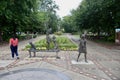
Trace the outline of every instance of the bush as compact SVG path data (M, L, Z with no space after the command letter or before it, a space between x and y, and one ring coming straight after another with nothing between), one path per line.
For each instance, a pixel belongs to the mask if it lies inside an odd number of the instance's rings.
M35 34L34 33L33 38L36 38L38 36Z
M20 35L17 37L21 40L22 40L26 39L26 35Z
M38 37L37 36L37 34L26 34L22 33L21 35L18 35L18 38L21 40L29 39L34 38Z
M115 38L115 36L113 34L111 37L110 35L107 39L108 41L113 42L114 42Z
M60 31L56 32L53 34L58 35L62 35L62 32Z

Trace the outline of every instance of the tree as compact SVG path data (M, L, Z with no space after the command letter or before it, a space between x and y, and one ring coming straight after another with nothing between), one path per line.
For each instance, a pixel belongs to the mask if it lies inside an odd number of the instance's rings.
M4 0L1 0L0 3L0 18L1 16L0 23L0 41L2 41L2 37L6 37L9 36L5 34L16 34L16 32L20 32L23 31L21 32L27 31L34 32L39 31L43 32L45 31L45 27L44 27L46 22L50 23L49 24L48 26L53 27L55 31L56 28L55 28L57 24L57 17L55 13L55 10L59 7L51 0L6 0L8 1ZM47 15L49 16L46 16Z
M32 14L36 11L37 8L36 7L37 0L6 0L8 1L4 0L1 0L0 3L0 16L2 19L0 21L0 28L1 26L0 31L1 31L5 33L4 30L4 29L8 29L8 30L10 34L14 34L15 36L16 32L16 30L17 32L19 28L20 30L20 28L25 26L28 25L29 22L31 18L30 18ZM0 40L3 40L1 39L0 39ZM1 38L3 37L0 37Z
M98 1L94 0L83 0L81 4L74 12L75 13L71 13L72 15L73 17L74 15L74 22L76 22L76 26L78 26L80 30L81 29L88 29L92 31L93 32L98 33L99 36L100 34L100 32L104 32L109 34L110 35L114 35L115 28L120 27L120 16L119 18L120 14L119 16L120 11L119 4L120 6L119 0L96 0Z
M54 1L50 0L42 0L41 5L41 6L40 10L46 12L45 20L46 19L45 21L46 29L48 28L52 28L54 32L57 28L57 22L55 21L58 21L58 17L56 15L56 9L59 9L57 5L56 5Z
M73 17L69 15L70 16L65 16L62 21L62 25L61 25L63 29L64 27L65 32L70 32L68 33L72 32L76 32L75 26L73 20L74 18Z

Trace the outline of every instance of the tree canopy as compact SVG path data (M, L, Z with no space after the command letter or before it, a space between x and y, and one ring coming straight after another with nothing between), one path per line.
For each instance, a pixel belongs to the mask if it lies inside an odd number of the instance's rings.
M87 29L85 30L90 30L92 32L100 34L100 32L104 32L110 35L114 35L115 28L120 28L120 6L119 8L120 3L119 0L83 0L79 6L76 10L72 10L71 13L72 14L67 16L68 17L72 17L70 18L66 21L66 17L63 20L64 23L65 21L67 25L67 22L71 20L72 21L71 23L75 25L73 26L69 26L72 28L70 29L82 30ZM68 29L70 28L65 28Z
M57 22L56 22L58 18L56 15L56 9L58 9L58 7L55 3L54 1L50 0L0 0L0 19L1 17L0 22L0 41L4 40L1 38L4 36L8 36L8 34L16 34L16 32L24 32L28 31L33 32L44 32L45 30L45 25L46 27L45 23L46 24L52 28L54 29L52 30L56 30L57 28L56 29Z

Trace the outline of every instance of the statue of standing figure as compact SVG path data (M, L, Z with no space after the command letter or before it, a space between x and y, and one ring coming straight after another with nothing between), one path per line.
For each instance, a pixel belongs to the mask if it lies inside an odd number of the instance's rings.
M48 51L50 49L50 45L51 39L49 35L46 35L46 37L47 49Z
M50 45L51 39L49 35L51 32L51 28L49 28L48 30L47 28L46 37L47 49L48 51L50 49Z
M54 37L53 35L52 40L54 44L54 51L56 51L56 58L59 59L61 58L58 56L59 49L56 39L55 35Z
M58 49L58 45L56 41L56 37L54 35L52 39L53 39L54 47L54 49L57 50Z
M77 63L80 56L82 52L83 54L84 52L85 62L87 62L87 53L86 46L86 42L85 35L82 35L80 41L79 46L79 50L78 48L79 53L77 59Z

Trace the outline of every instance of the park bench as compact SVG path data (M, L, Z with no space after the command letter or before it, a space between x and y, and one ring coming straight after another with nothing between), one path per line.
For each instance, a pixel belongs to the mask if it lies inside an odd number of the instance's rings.
M55 52L56 54L56 58L59 59L60 57L59 58L58 53L60 50L59 49L55 49L45 50L37 50L35 46L32 42L29 42L29 43L31 47L28 51L29 51L29 56L31 59L32 55L33 52L34 54L33 53L34 56L33 57L36 57L36 53L39 52Z

